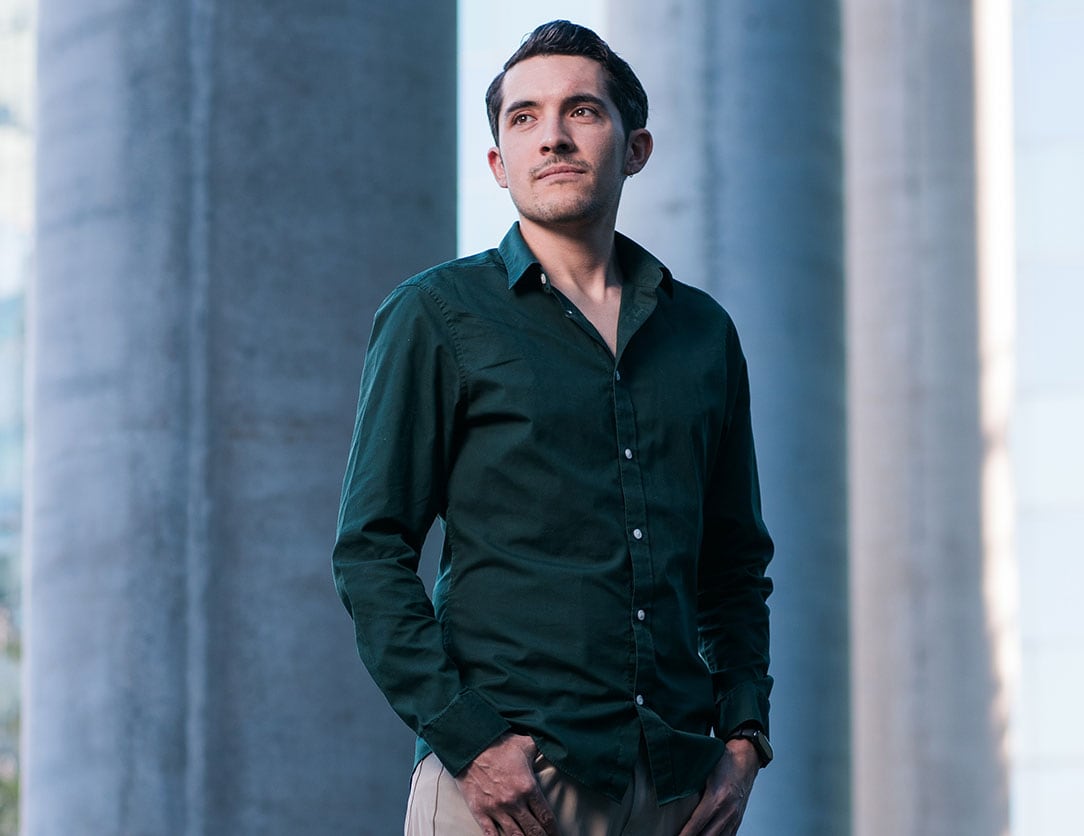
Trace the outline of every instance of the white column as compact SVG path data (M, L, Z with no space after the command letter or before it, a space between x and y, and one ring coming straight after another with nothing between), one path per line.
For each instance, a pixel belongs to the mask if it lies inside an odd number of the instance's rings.
M950 836L1005 833L1008 825L1004 694L998 666L998 621L985 594L991 577L984 540L984 468L988 451L983 433L981 328L978 247L975 53L971 4L921 0L851 0L845 4L848 272L852 528L855 833L882 836Z
M609 42L633 65L648 91L655 154L645 171L626 184L619 226L670 264L677 278L710 290L734 316L750 366L754 423L766 521L777 543L777 556L770 569L777 586L772 599L772 672L776 679L770 728L778 759L759 778L741 833L844 836L850 825L846 435L845 403L840 18L837 2L791 4L780 0L611 2Z
M413 741L365 677L354 650L351 625L332 588L330 551L364 348L374 306L391 286L422 267L455 255L455 7L446 2L116 2L112 0L40 0L38 270L30 320L30 481L27 499L26 636L23 825L26 834L110 833L207 834L392 833L401 825Z

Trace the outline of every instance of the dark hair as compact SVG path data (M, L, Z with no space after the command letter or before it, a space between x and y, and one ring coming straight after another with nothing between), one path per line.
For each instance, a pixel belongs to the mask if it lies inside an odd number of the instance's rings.
M645 127L648 113L647 96L639 80L627 62L620 57L592 30L565 20L555 20L537 27L505 63L502 70L491 83L486 93L485 99L489 121L494 140L499 143L498 121L503 100L502 84L506 71L522 61L536 56L557 55L582 56L596 61L603 66L607 79L607 92L618 108L626 136L633 130Z

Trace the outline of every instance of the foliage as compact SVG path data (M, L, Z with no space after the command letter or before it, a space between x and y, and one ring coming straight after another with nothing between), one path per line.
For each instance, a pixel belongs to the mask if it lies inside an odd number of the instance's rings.
M20 717L17 699L11 708L0 711L0 836L18 836L19 778L18 746ZM21 644L11 611L0 602L0 663L13 662L17 665L21 654Z

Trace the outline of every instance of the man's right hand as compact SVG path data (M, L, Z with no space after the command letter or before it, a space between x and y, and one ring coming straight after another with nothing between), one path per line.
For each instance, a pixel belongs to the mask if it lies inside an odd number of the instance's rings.
M539 750L531 737L509 733L502 735L454 778L471 812L486 836L558 836L555 817L536 780L533 765Z

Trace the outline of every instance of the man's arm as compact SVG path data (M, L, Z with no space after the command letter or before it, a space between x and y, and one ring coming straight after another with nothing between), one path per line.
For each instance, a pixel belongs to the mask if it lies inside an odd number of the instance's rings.
M358 653L397 714L425 741L454 775L510 727L481 695L465 686L455 662L445 652L442 630L417 571L422 542L437 513L442 509L456 412L461 401L461 383L454 341L438 300L423 288L407 285L394 291L377 312L364 369L356 423L343 488L333 566L336 587L354 622Z
M715 734L724 739L740 727L753 724L767 733L770 690L768 608L766 602L773 586L764 573L775 549L761 517L759 485L751 425L748 370L732 323L728 333L728 419L717 451L705 502L705 531L700 557L698 587L698 611L701 652L711 671L716 704ZM760 763L758 754L747 739L728 740L725 751L709 778L700 801L679 836L731 836L738 831Z
M698 619L701 652L711 672L716 703L715 735L726 738L740 726L753 724L768 732L768 701L773 679L768 675L769 653L769 613L766 601L773 587L765 572L775 548L762 519L758 476L751 424L748 369L735 330L730 326L727 344L728 372L728 418L717 450L706 495L704 533L700 556L698 584Z

